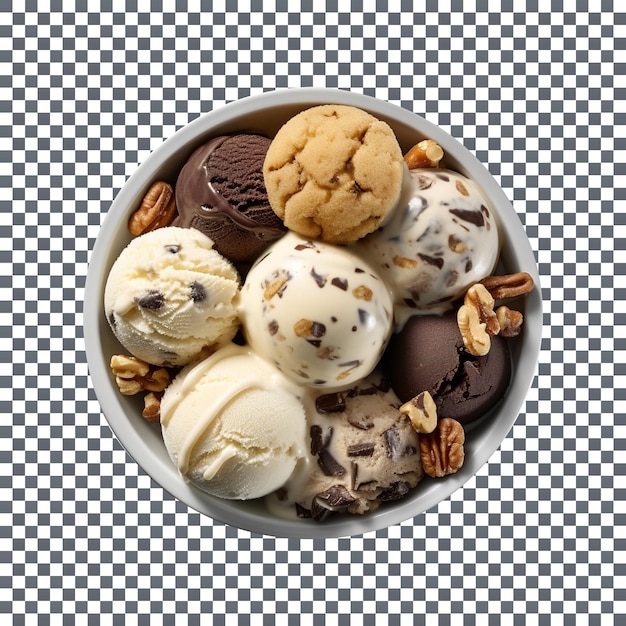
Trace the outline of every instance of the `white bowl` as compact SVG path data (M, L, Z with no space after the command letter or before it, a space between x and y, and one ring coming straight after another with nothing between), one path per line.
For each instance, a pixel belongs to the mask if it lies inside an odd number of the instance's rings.
M205 114L177 132L154 151L128 180L111 205L92 252L85 290L84 321L86 351L92 381L103 411L113 431L127 451L153 480L174 496L192 508L218 521L256 533L301 538L333 537L360 534L402 522L435 506L470 479L497 449L514 424L533 378L539 353L542 323L540 290L535 260L528 239L517 215L504 193L483 165L457 141L432 123L400 107L364 95L338 90L310 88L275 91L246 98ZM127 230L128 219L153 181L163 179L175 183L179 171L193 150L211 137L236 131L257 131L272 137L285 121L306 107L330 103L359 106L393 127L404 152L425 137L436 140L445 151L445 165L474 179L482 188L497 214L502 236L501 271L509 273L520 271L530 272L536 283L535 290L515 306L523 310L525 317L522 335L510 342L513 364L513 380L504 400L467 435L465 463L459 472L442 479L425 479L403 500L383 506L378 511L361 516L338 515L321 524L311 520L278 518L267 511L262 501L240 502L217 499L185 483L168 457L158 425L149 423L141 417L142 398L121 396L109 368L110 357L123 351L108 326L103 310L103 290L110 267L131 238Z

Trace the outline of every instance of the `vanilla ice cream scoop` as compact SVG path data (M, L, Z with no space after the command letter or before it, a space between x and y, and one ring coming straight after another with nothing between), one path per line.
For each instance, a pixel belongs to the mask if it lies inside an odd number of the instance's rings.
M105 314L114 333L122 345L135 356L153 365L178 366L186 364L204 352L230 342L239 326L236 310L233 302L239 290L240 278L234 266L214 249L212 240L196 230L168 227L149 232L134 239L122 252L113 265L107 280L104 297Z
M161 422L164 441L170 457L183 477L204 491L221 498L246 500L263 496L281 487L290 477L298 460L306 455L306 430L304 409L295 392L295 387L273 366L243 347L232 344L222 348L208 358L182 370L166 390L161 402Z
M404 198L384 226L358 243L359 248L380 272L393 291L395 320L401 325L413 314L440 314L451 308L451 303L462 295L474 283L491 274L497 263L500 247L497 225L484 195L475 183L461 174L446 169L413 169L403 192Z
M299 384L322 388L335 388L348 385L368 375L377 364L388 341L392 328L392 301L387 287L372 268L348 248L302 238L294 233L288 233L265 252L249 272L241 292L239 309L244 333L250 345L257 353L273 363L288 377Z

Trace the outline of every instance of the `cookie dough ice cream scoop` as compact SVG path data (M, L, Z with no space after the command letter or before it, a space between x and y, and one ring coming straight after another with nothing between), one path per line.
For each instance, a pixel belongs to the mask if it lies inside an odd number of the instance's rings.
M212 240L196 230L167 227L149 232L134 239L121 253L112 267L107 280L104 296L105 314L114 333L120 342L131 354L151 364L170 366L184 365L204 352L231 341L239 326L234 300L239 290L240 278L234 266L214 249Z
M320 388L336 388L349 385L369 374L377 364L387 343L392 327L392 301L386 285L369 265L347 248L305 239L290 232L266 251L249 272L240 295L239 311L245 336L253 349L276 366L297 383Z
M413 314L440 314L451 308L451 303L464 294L471 285L491 274L498 261L500 246L497 224L488 202L478 186L462 174L442 169L411 169L409 183L403 193L403 198L390 219L377 231L358 243L393 290L397 323L401 325Z

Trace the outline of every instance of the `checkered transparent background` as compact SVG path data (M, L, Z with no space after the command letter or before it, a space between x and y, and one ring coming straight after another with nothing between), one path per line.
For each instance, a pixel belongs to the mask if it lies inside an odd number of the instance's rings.
M17 1L0 6L0 311L2 411L0 450L0 611L17 623L173 623L388 624L583 624L626 623L625 503L626 399L625 215L626 185L626 17L616 0L375 1L326 2L192 1L171 2ZM464 487L434 509L400 525L359 537L302 541L264 537L217 524L175 501L136 466L112 435L90 385L82 338L82 299L89 255L103 217L126 178L166 138L198 115L241 97L279 87L334 86L376 96L420 113L464 143L489 168L514 203L536 253L544 297L544 335L537 375L514 429L487 465Z

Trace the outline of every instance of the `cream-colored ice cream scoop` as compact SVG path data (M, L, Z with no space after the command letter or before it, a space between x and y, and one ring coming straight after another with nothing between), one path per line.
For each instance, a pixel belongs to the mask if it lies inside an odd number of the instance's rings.
M294 233L289 233L270 248L250 270L240 294L239 311L245 336L256 352L273 363L288 377L299 384L321 388L345 387L368 375L377 364L388 341L392 327L392 300L386 286L369 264L354 254L349 248L305 239Z
M132 240L119 256L112 267L106 283L104 299L106 317L120 343L135 356L155 365L181 366L189 362L205 350L230 342L239 325L234 303L240 284L240 278L234 266L214 249L212 240L196 230L171 227L166 227L142 235Z
M358 248L370 260L393 291L395 320L400 326L413 314L439 314L451 308L451 302L463 295L471 285L492 273L499 257L500 245L497 224L488 202L479 187L465 176L449 170L439 169L413 169L405 182L402 200L384 226L358 243Z
M305 413L294 387L278 370L246 348L232 344L222 348L208 358L182 370L165 392L161 404L161 422L164 441L170 457L183 477L204 491L222 498L244 500L263 496L281 487L291 475L298 460L305 455Z

